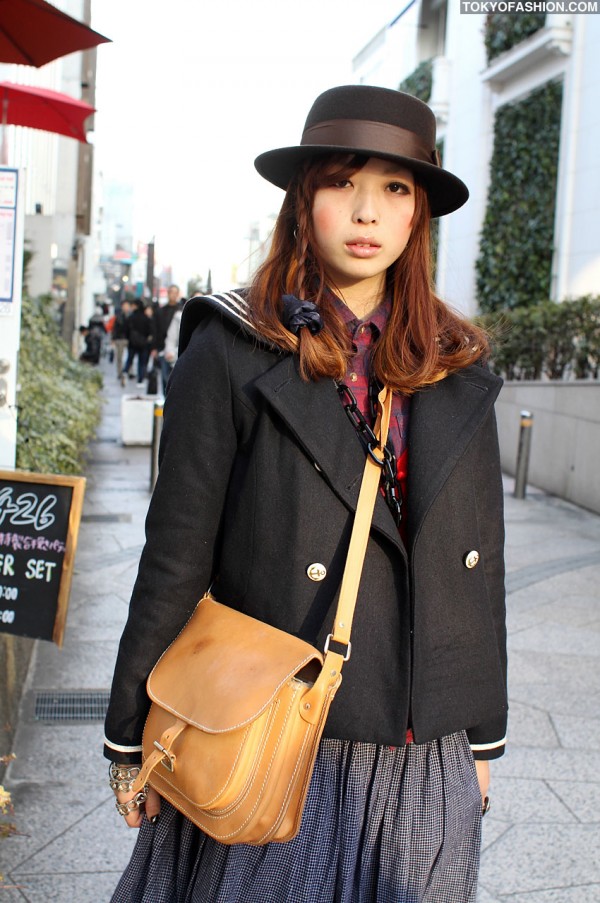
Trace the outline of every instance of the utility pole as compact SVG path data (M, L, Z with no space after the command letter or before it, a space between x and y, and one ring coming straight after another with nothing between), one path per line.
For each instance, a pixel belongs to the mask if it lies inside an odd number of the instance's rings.
M147 245L147 261L146 284L149 291L150 299L154 301L154 270L155 248L155 238L153 237L151 242Z

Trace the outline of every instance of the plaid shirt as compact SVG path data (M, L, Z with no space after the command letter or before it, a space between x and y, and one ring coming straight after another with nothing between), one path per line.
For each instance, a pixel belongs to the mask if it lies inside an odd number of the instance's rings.
M338 312L347 326L352 339L354 353L346 377L346 383L355 396L360 410L372 427L374 422L370 412L369 397L369 367L371 350L387 323L391 310L391 301L388 297L365 319L359 320L347 306L332 293L331 297ZM405 504L408 455L407 450L407 438L410 398L396 392L393 396L389 435L397 460L397 476L402 492L403 510L402 535L405 521Z
M331 292L331 297L338 312L349 330L352 340L354 353L347 372L345 381L355 396L360 410L372 427L375 419L371 416L369 400L369 366L371 350L387 323L391 310L391 301L388 297L365 319L359 320L341 300ZM397 477L401 487L403 503L402 510L403 516L400 528L402 539L406 542L405 528L406 522L406 488L408 453L407 438L410 398L395 392L392 401L392 411L390 421L389 435L397 460ZM406 743L411 745L414 741L411 727L406 734Z

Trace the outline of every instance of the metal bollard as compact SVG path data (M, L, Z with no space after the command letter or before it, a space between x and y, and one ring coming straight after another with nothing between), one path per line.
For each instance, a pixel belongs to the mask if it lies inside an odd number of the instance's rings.
M514 492L514 498L525 499L526 493L533 420L533 413L525 410L520 411L520 428L516 470Z
M154 402L151 454L150 489L151 492L154 489L158 474L158 454L163 422L163 402Z

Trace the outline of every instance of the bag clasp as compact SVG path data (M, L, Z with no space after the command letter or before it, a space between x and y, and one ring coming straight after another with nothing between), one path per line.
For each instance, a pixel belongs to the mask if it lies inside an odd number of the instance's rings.
M169 772L173 773L175 769L176 756L162 745L161 745L159 741L155 740L153 745L163 754L163 758L161 759L161 763Z

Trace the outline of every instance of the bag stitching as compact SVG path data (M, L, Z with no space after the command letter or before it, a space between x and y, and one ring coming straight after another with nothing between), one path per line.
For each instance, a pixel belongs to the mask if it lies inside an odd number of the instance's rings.
M211 801L201 804L191 799L174 785L166 776L160 775L162 779L174 792L178 793L193 806L203 812L206 807L212 804L224 791L225 787ZM276 714L276 710L280 704L278 699L274 704L274 711L270 716L264 730L260 744L259 761L267 741ZM227 806L218 811L225 813L222 817L227 817L229 810L234 811L240 804L239 799L242 794L247 793L248 784L253 782L251 776L244 787L240 792L235 800ZM234 770L242 750L243 741L242 741L234 764L227 779L226 783L228 783ZM245 734L249 733L247 728Z
M234 830L228 833L220 834L211 827L215 839L221 840L228 839L237 835L245 828L254 815L256 810L260 804L263 791L271 770L276 753L279 747L293 707L300 691L295 690L289 705L273 751L261 786L255 801L250 812L243 823ZM221 821L233 815L241 806L247 800L246 796L235 808L224 814L220 815L215 815L206 812L196 804L192 804L209 823L212 821ZM303 746L304 747L309 730L307 731L304 739Z

